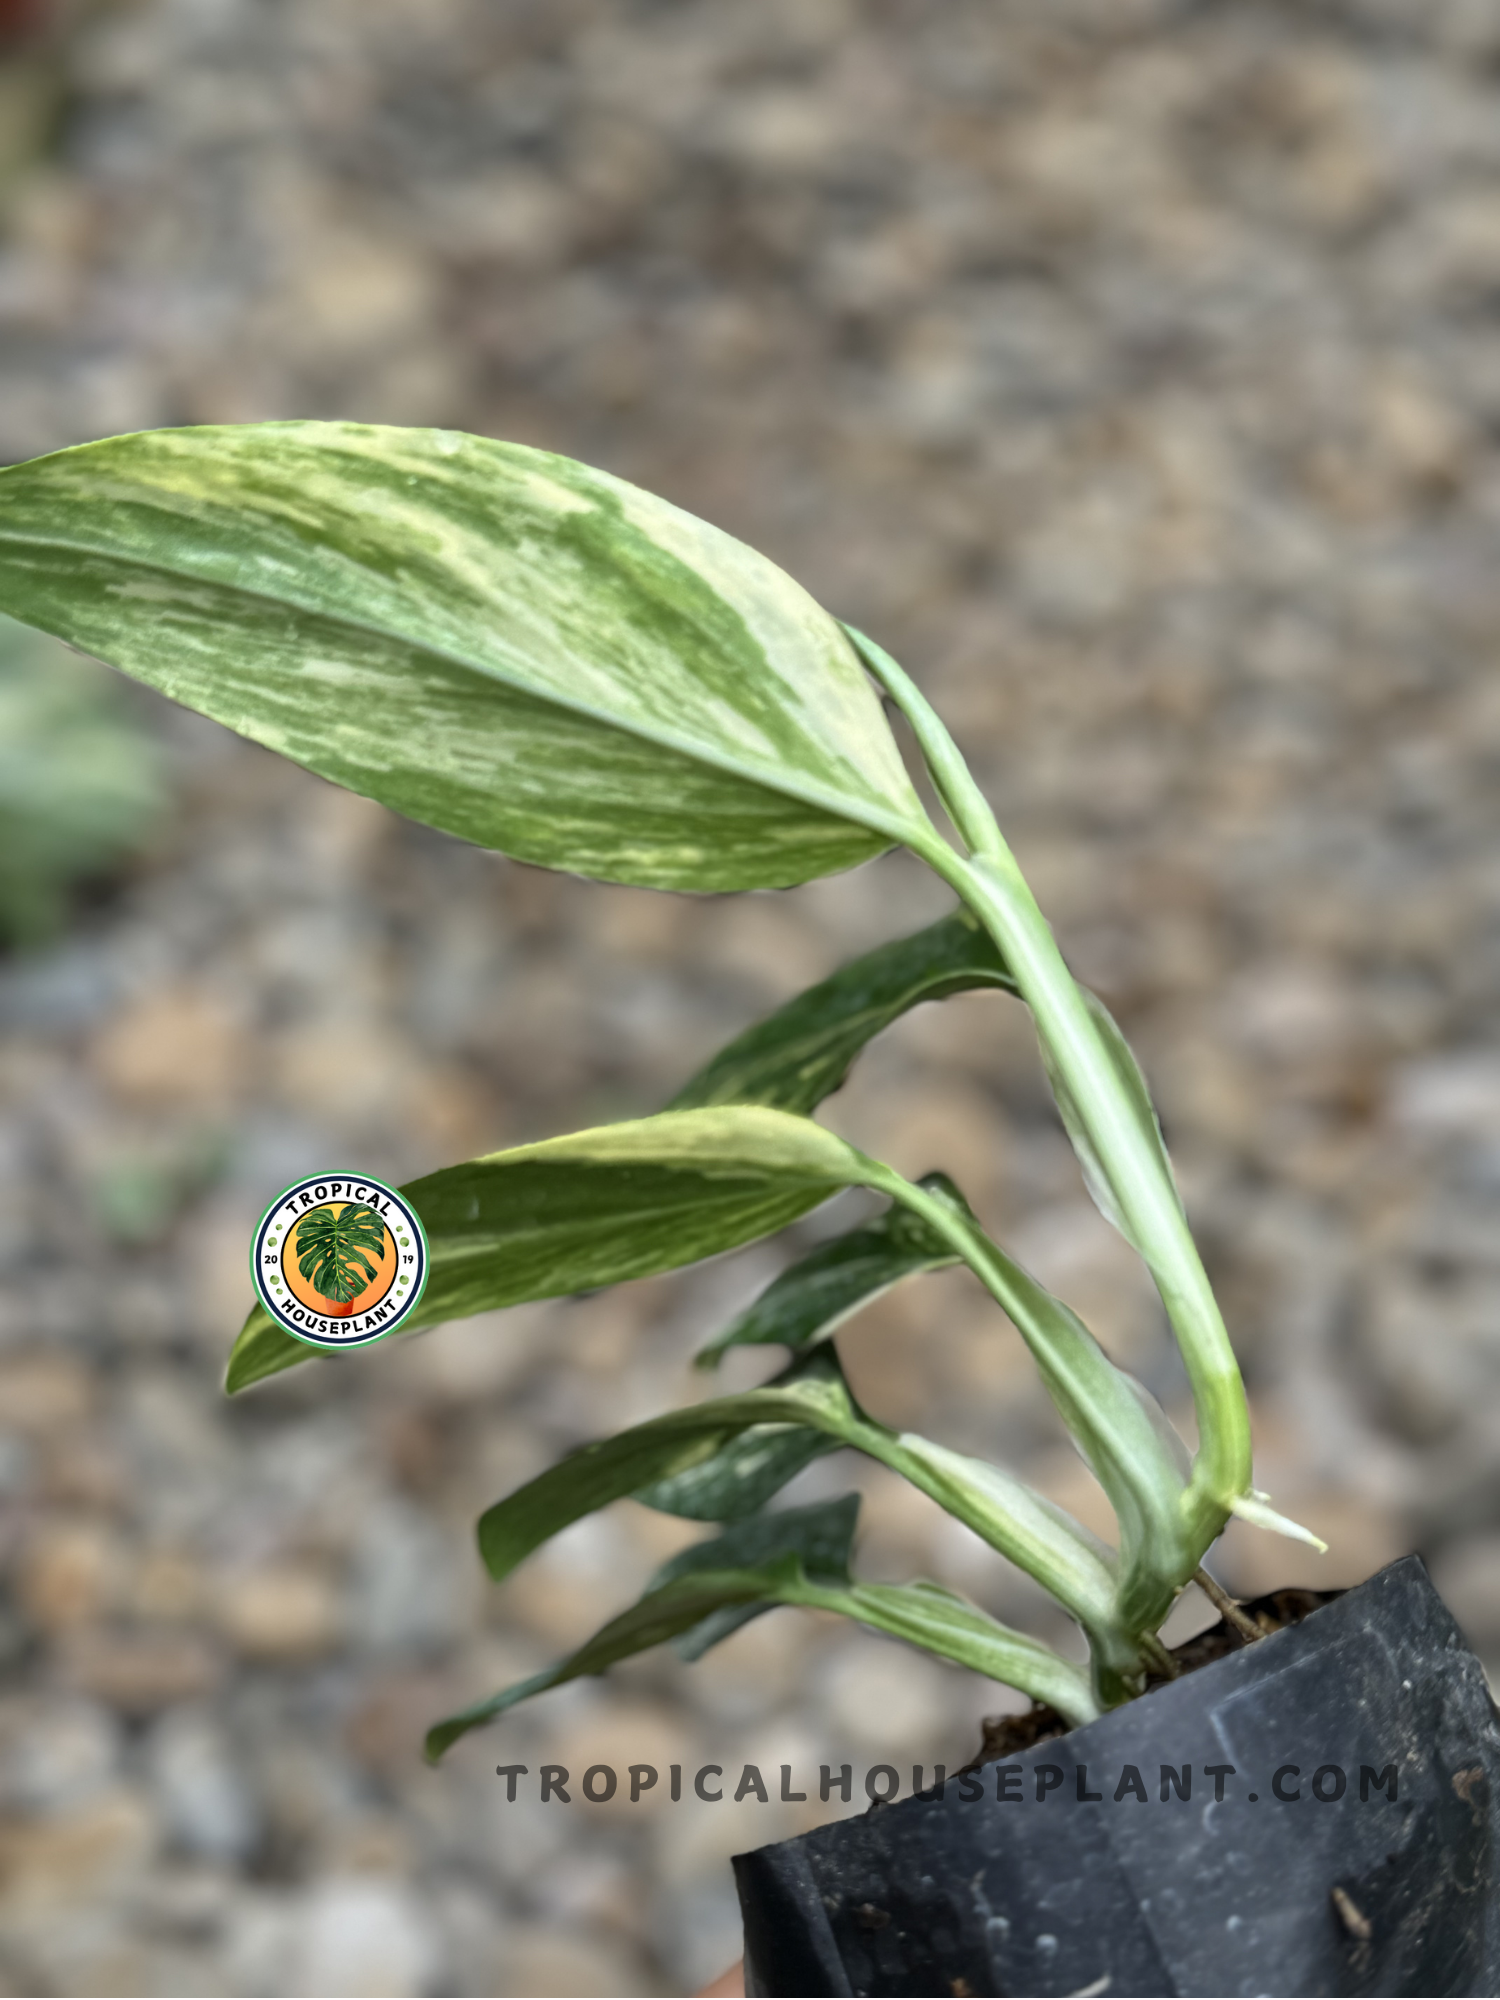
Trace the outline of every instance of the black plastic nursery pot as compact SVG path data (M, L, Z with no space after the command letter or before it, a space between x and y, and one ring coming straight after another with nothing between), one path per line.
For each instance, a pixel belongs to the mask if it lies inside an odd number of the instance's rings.
M734 1859L745 1923L747 1992L769 1995L1493 1995L1500 1991L1500 1730L1482 1670L1416 1557L1405 1558L1303 1619L1077 1729L920 1795Z

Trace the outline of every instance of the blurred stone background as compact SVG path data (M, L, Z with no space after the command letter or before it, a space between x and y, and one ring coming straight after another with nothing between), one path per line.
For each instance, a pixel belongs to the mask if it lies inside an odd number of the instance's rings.
M141 426L309 415L465 427L596 460L749 538L908 662L969 750L1077 970L1107 996L1144 1059L1254 1393L1263 1485L1334 1545L1328 1558L1236 1532L1220 1566L1237 1588L1352 1579L1417 1546L1485 1655L1500 1661L1500 845L1500 562L1500 14L1485 0L1177 4L1164 0L647 0L9 0L0 16L0 459ZM500 1591L484 1586L470 1536L476 1511L571 1444L704 1392L686 1357L778 1264L770 1249L617 1294L473 1321L223 1400L220 1371L245 1305L248 1232L284 1181L326 1161L403 1179L459 1156L655 1106L727 1033L853 952L937 913L945 896L898 861L778 897L671 899L541 875L410 826L139 692L130 725L157 742L164 804L136 857L79 893L65 934L4 959L0 1382L0 1965L13 1993L646 1994L688 1991L738 1950L727 1854L820 1818L820 1806L506 1805L495 1762L783 1764L962 1761L997 1691L869 1635L783 1611L688 1670L668 1655L549 1697L426 1770L423 1724L575 1643L691 1531L629 1504L572 1532ZM1150 1293L1082 1193L1016 1007L975 996L914 1015L870 1054L828 1118L911 1173L948 1166L994 1226L1177 1409L1182 1389ZM857 1388L878 1415L999 1456L1098 1518L1012 1331L959 1276L897 1293L840 1340ZM825 1460L806 1490L866 1489L866 1572L938 1575L1042 1632L1047 1609L932 1507L872 1473Z

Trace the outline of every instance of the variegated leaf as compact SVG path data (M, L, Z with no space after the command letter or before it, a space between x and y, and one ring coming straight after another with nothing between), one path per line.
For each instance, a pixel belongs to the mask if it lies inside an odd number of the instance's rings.
M725 1106L622 1122L485 1156L410 1182L402 1190L422 1220L428 1238L431 1276L409 1326L414 1328L521 1302L575 1293L677 1268L776 1232L843 1187L862 1182L868 1165L860 1154L813 1121L758 1107ZM314 1351L282 1331L258 1304L250 1314L231 1354L227 1386L235 1391L302 1360Z
M761 1514L737 1522L722 1533L689 1546L661 1566L648 1583L648 1593L699 1571L765 1567L790 1554L798 1557L808 1578L820 1583L848 1584L852 1543L861 1499L853 1492L831 1501ZM683 1660L694 1661L771 1606L767 1604L726 1605L674 1639L673 1648Z
M918 932L883 945L848 963L733 1039L675 1095L671 1109L714 1103L753 1102L807 1114L843 1083L854 1059L867 1042L916 1004L987 986L1014 993L1017 989L992 940L968 911L959 910Z
M531 862L610 880L683 890L783 886L856 864L927 825L865 671L842 628L776 566L721 531L612 475L527 447L449 432L297 422L151 432L80 446L0 471L0 609L59 636L336 782L446 831Z
M712 1369L731 1346L750 1344L781 1344L796 1351L832 1333L844 1320L909 1276L959 1263L958 1252L921 1217L895 1203L883 1216L821 1245L783 1271L731 1325L696 1355L696 1366ZM972 1220L972 1211L948 1176L934 1172L916 1184Z
M897 1434L866 1416L850 1394L831 1343L823 1343L762 1389L715 1399L653 1420L573 1453L486 1511L479 1523L480 1550L493 1577L501 1579L551 1536L604 1505L705 1463L729 1440L759 1425L800 1425L851 1446L893 1469L1046 1586L1092 1635L1107 1627L1117 1591L1112 1553L1063 1511L993 1465L956 1454L913 1434Z
M1094 1719L1099 1713L1086 1670L1034 1640L1007 1627L947 1589L927 1581L904 1585L842 1583L809 1577L796 1555L787 1555L762 1567L694 1570L649 1593L563 1661L434 1726L425 1740L428 1759L435 1762L460 1737L535 1695L580 1676L601 1674L621 1659L693 1631L726 1608L761 1610L778 1604L804 1606L838 1613L1051 1704L1074 1725Z
M816 1458L838 1448L840 1440L803 1427L758 1424L723 1442L712 1456L635 1491L631 1497L655 1510L690 1519L719 1522L735 1521L752 1514Z

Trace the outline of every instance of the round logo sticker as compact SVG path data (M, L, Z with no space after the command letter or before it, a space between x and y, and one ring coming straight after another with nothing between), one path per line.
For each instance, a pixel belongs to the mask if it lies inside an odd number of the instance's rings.
M310 1176L283 1190L261 1219L251 1249L251 1269L255 1291L270 1317L291 1336L323 1349L366 1345L396 1330L409 1316L422 1295L428 1275L429 1255L424 1229L412 1208L397 1191L372 1178L342 1174Z

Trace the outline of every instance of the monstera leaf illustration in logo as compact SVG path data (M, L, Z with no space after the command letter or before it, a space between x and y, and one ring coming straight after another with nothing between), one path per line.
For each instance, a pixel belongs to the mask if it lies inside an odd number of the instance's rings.
M329 1205L311 1209L297 1225L296 1243L300 1273L329 1304L330 1314L347 1314L351 1303L375 1278L378 1271L365 1252L380 1260L385 1248L385 1225L372 1207L354 1202L337 1209Z

